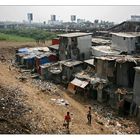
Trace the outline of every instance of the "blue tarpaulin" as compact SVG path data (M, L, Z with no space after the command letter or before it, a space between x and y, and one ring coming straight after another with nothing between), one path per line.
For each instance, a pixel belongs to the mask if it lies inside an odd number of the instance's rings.
M49 59L46 57L42 57L40 60L40 65L47 63L49 63Z
M18 51L18 53L29 53L29 49L27 48L20 48Z

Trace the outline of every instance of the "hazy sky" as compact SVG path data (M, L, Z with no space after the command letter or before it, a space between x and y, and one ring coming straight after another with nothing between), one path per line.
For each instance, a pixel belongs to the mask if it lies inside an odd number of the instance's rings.
M55 14L57 20L70 21L70 15L74 15L73 14L77 16L76 18L83 18L87 20L89 20L93 22L95 19L112 21L118 23L122 22L122 21L130 19L130 16L133 15L140 15L140 6L0 6L0 21L20 21L27 20L27 14L28 12L32 12L33 14L34 22L40 22L47 21L50 19L50 15L53 14Z

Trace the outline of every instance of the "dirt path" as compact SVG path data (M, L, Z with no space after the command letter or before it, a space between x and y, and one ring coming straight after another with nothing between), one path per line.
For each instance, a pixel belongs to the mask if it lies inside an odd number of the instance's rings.
M70 111L72 117L72 121L70 125L70 130L71 134L109 134L113 133L111 129L107 128L104 124L98 123L100 120L95 113L93 110L93 117L92 126L87 125L86 115L87 111L87 108L90 104L87 102L80 101L80 97L78 97L78 101L72 94L67 93L66 91L59 88L58 91L61 96L42 91L34 84L30 78L25 82L21 82L16 78L22 74L17 69L13 67L9 71L9 62L8 60L14 57L14 49L11 48L12 46L9 47L9 42L6 48L5 46L0 44L0 49L4 56L7 58L6 63L0 63L0 91L1 89L0 96L0 133L21 133L44 134L63 134L67 133L65 129L62 124L63 124L64 115L65 115L67 111ZM63 99L68 101L69 105L67 106L59 105L54 102L53 99ZM17 47L21 47L20 44L12 44ZM16 114L15 117L10 117ZM23 46L28 44L22 44Z
M27 105L28 106L32 108L32 117L35 117L36 114L38 114L38 120L37 120L41 128L40 128L42 132L47 132L47 128L49 127L48 131L52 131L52 130L58 133L61 131L61 133L65 133L62 126L64 116L67 111L70 111L72 115L72 122L70 127L71 131L71 133L78 134L84 134L89 133L91 134L102 133L98 127L99 127L94 121L92 126L88 126L86 123L86 113L87 109L79 103L77 102L62 91L60 91L63 99L68 100L70 106L68 107L56 105L51 102L51 98L59 98L54 95L51 95L51 96L46 93L42 92L32 85L31 85L30 81L23 83L16 79L17 73L20 74L15 70L17 69L9 70L7 65L1 64L0 65L1 68L0 73L1 77L0 78L0 84L4 86L9 87L13 89L18 87L26 96L26 100L25 98L24 101ZM24 115L28 118L25 118L30 120L34 119L30 117L28 113ZM107 133L105 130L103 133ZM41 126L42 124L43 122L43 127ZM38 121L41 119L41 122Z

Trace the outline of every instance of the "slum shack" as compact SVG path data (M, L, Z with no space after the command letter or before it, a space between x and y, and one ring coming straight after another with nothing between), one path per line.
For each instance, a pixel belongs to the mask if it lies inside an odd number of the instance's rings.
M123 113L126 115L128 115L130 110L131 102L132 104L133 89L134 77L135 73L134 68L136 65L140 65L139 61L140 59L138 56L120 55L116 56L112 56L100 57L96 57L94 61L96 67L95 69L97 78L98 77L103 78L108 80L108 83L106 87L104 88L102 88L102 92L106 94L107 100L106 100L109 105L113 108L117 109L118 107L119 101L120 103L122 99L124 103L122 104Z
M60 43L59 38L53 38L52 41L52 45L56 45Z
M22 58L27 55L29 55L29 53L30 53L28 48L21 48L16 51L16 56L15 54L16 59L15 62L19 65L23 64L22 63Z
M55 83L60 84L62 80L61 81L62 75L61 77L62 69L62 68L60 64L59 63L54 65L53 64L50 68L49 66L48 73L48 75L50 75L49 81L50 80Z
M58 61L58 57L56 53L52 52L48 54L48 58L49 62L54 63L56 63Z
M140 58L139 56L125 55L119 55L115 56L109 56L99 57L95 57L94 62L95 66L95 70L97 74L97 76L102 78L107 79L115 84L119 86L129 87L129 88L133 87L135 71L134 72L134 68L136 65L140 65Z
M123 115L129 115L130 111L130 109L132 101L133 94L133 90L132 88L128 88L120 87L116 85L109 85L108 87L103 90L107 93L107 104L111 106L113 109L117 109L118 111L119 107L121 107L123 112L122 111Z
M115 81L115 77L116 79L115 74L115 57L105 56L103 57L95 57L94 60L95 68L96 76L101 78L103 79L107 79L109 81L114 83Z
M51 75L49 75L48 69L50 69L48 68L52 66L52 63L46 63L41 65L40 64L40 69L41 71L40 76L42 80L49 80Z
M115 48L113 49L118 50L122 52L126 52L128 54L137 53L135 52L140 52L140 33L138 32L128 32L122 33L124 32L121 32L117 33L111 33L112 35L112 48Z
M23 64L23 60L21 59L25 56L28 56L28 54L24 53L16 53L15 58L16 56L16 58L15 62L19 65L22 65Z
M28 54L30 55L23 56L21 60L22 61L22 65L23 65L28 69L33 69L35 66L35 54Z
M76 78L74 78L68 85L68 91L69 91L74 94L79 94L83 96L87 95L86 94L86 87L88 86L89 82L90 81L83 80Z
M30 62L26 62L30 64L34 62L32 61L36 61L32 59L34 59L33 56L38 56L44 54L44 53L49 51L50 50L46 47L36 47L34 48L21 48L16 51L16 62L18 62L18 64L23 64L24 62L23 61L28 61ZM23 56L24 58L25 56L26 60L24 60Z
M59 44L54 45L48 46L48 47L51 51L51 52L55 53L58 58L59 54Z
M37 72L37 73L41 74L40 65L47 63L49 63L49 62L48 58L46 54L42 54L35 57L35 68Z
M58 35L60 39L59 50L59 60L65 60L69 59L76 60L82 60L89 59L90 57L90 53L91 41L92 35L93 34L89 33L75 32L77 33L72 33L62 34Z
M96 71L91 71L88 69L85 70L80 72L76 74L75 73L75 78L77 78L81 80L88 81L89 83L87 88L86 89L86 94L87 98L96 100L100 102L104 102L106 97L105 96L104 92L102 92L102 89L106 87L107 83L107 80L99 78L100 77L96 77L95 72Z
M74 74L82 70L83 68L83 62L82 61L72 60L68 60L66 61L60 61L60 65L62 66L62 81L64 84L68 84L70 81L74 79Z
M139 66L140 64L140 57L136 56L128 55L126 56L122 56L117 58L116 61L116 84L120 86L132 88L134 83L135 70L134 69L135 66Z
M40 64L41 65L47 63L52 63L57 61L57 58L55 54L50 52L45 52L47 53L43 53L41 54L36 56L35 59L35 67L37 71L37 73L41 74Z

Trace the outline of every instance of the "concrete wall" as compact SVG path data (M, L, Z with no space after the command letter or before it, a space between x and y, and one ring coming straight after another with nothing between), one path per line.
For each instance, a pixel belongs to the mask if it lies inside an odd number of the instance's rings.
M116 77L116 81L117 85L121 86L130 87L128 88L133 88L134 82L135 71L134 68L136 65L135 63L131 62L127 62L123 63L117 63L117 67L115 68L117 68Z
M97 77L98 75L101 79L102 78L106 79L107 77L107 67L108 69L107 65L107 61L104 61L100 59L98 59L97 62L97 64L95 68L96 69Z
M128 84L128 73L127 72L128 68L128 64L126 63L121 64L117 63L117 72L116 81L117 85L122 86L126 86L127 88Z
M68 38L62 38L61 36L60 40L59 49L59 59L62 60L66 60L66 57L67 53L66 49L68 42Z
M77 47L79 48L80 52L80 54L83 53L85 54L85 59L89 59L90 57L90 53L91 43L92 37L93 36L90 35L86 36L78 37L78 46Z
M87 36L77 37L77 45L74 50L75 50L77 55L74 55L72 54L71 43L72 43L71 38L65 38L67 37L62 38L62 37L60 38L59 53L59 59L62 60L70 59L79 60L77 59L82 60L82 52L85 56L84 60L85 59L89 59L90 58L90 54L91 42L92 36L90 35ZM80 56L78 56L79 52L80 54ZM76 48L77 47L77 50Z
M113 35L112 36L112 47L117 50L124 51L130 53L133 51L135 51L135 46L136 38L131 38L125 37L125 41L124 38L124 37Z
M135 103L139 106L140 106L140 69L139 71L137 70L136 70L134 84L134 98L133 99Z
M67 81L71 81L72 75L76 73L77 72L78 72L82 69L82 65L77 65L79 66L71 67L64 66L63 69L62 75L65 76L66 76L67 80Z
M97 63L95 65L95 69L97 76L101 77L99 78L107 79L108 77L112 77L113 79L114 75L114 68L115 70L114 66L115 62L113 61L109 61L105 60L97 59Z

